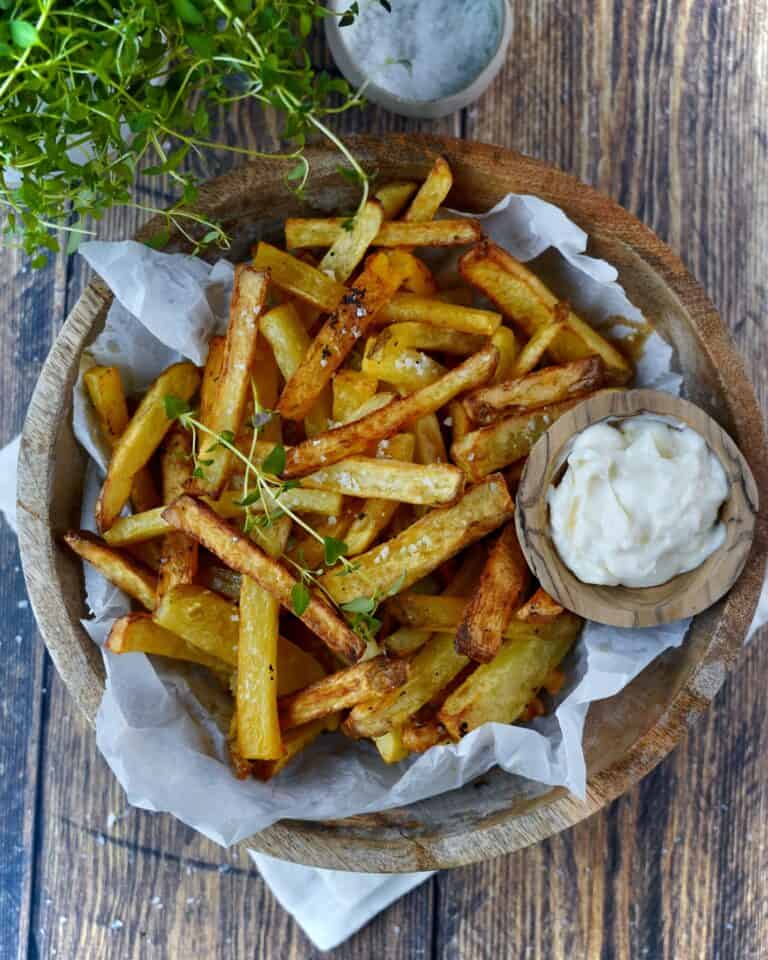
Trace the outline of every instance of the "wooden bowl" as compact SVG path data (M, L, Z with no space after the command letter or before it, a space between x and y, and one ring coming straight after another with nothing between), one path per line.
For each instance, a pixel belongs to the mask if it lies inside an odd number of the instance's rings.
M753 548L740 579L726 597L696 618L683 646L662 656L616 697L592 705L583 738L589 778L586 800L494 770L464 788L400 809L333 822L283 821L247 840L247 845L277 857L331 868L388 872L423 870L460 865L516 850L575 824L632 786L672 749L694 717L707 707L737 657L761 591L768 541L765 516L757 521ZM376 170L381 178L423 178L438 152L447 156L456 177L449 204L462 209L487 210L509 191L536 195L559 206L590 235L589 252L614 264L628 295L674 348L688 396L723 426L747 455L759 488L768 485L768 458L760 408L740 360L716 311L673 253L643 224L608 198L568 175L534 160L493 146L448 139L404 136L350 138L349 143L367 169ZM60 534L78 522L85 456L74 440L71 424L71 395L82 351L101 328L111 297L97 278L86 287L53 346L34 393L24 429L20 458L18 515L21 553L30 598L43 636L57 669L91 725L94 721L105 681L101 656L78 622L85 614L82 563L60 544ZM303 203L283 182L287 167L268 160L253 161L202 188L198 208L208 216L222 220L234 238L232 259L245 259L251 243L261 237L276 237L282 218L315 210L349 209L355 201L355 187L337 174L337 153L323 146L309 151L313 171ZM156 221L140 234L145 237L160 227Z
M520 544L528 563L541 585L563 606L585 618L618 627L649 627L693 616L710 607L734 585L751 551L758 508L758 492L751 470L735 443L721 426L696 405L668 393L643 389L626 391L605 391L583 401L558 419L534 445L524 469L517 494L516 526ZM697 568L655 587L639 588L594 585L580 581L562 560L551 538L547 500L548 488L560 480L574 438L586 428L602 421L617 421L650 413L689 426L704 438L726 472L730 492L719 514L727 532L723 544Z

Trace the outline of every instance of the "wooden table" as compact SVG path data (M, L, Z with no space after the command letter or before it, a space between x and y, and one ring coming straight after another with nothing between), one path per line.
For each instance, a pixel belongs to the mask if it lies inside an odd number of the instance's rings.
M663 3L533 2L516 6L514 35L505 68L486 95L470 109L436 124L410 124L374 109L340 118L341 131L422 129L493 142L538 156L615 196L677 250L724 314L766 400L768 235L768 40L764 3L679 0ZM484 864L439 874L382 914L334 954L340 958L527 958L541 960L616 958L754 960L768 956L768 714L765 708L768 644L764 635L746 649L743 664L684 743L637 788L583 824L534 848ZM258 957L262 960L313 957L317 952L250 867L167 816L126 809L125 799L45 655L26 604L15 539L4 526L0 535L0 595L3 722L0 747L0 960L16 957L92 960L126 958ZM82 261L57 257L45 271L31 273L20 255L3 252L0 344L0 444L18 432L40 365L86 278ZM243 106L219 122L219 136L263 149L275 146L274 124ZM101 237L130 236L140 220L124 210L104 220ZM139 186L139 200L164 204L164 195Z

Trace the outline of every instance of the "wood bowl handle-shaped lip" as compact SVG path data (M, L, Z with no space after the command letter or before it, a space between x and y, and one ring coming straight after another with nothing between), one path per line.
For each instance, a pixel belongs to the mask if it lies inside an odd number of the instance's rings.
M546 591L566 608L592 621L619 627L649 627L690 617L712 605L732 587L745 565L754 535L758 509L758 489L751 469L731 437L701 408L672 394L646 389L601 392L588 398L558 419L533 447L523 472L517 495L516 524L520 544L530 568ZM557 479L575 436L591 425L608 420L619 420L644 414L688 425L703 437L724 468L730 488L720 514L727 534L722 545L698 567L658 586L643 588L603 586L583 583L570 571L558 554L550 535L547 493L550 486Z

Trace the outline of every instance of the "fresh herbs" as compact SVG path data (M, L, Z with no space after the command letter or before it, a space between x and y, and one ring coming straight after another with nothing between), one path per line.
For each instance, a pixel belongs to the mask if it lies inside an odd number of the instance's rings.
M259 409L254 388L254 403L256 411L250 422L253 430L249 453L243 453L237 445L235 436L229 431L216 433L200 421L188 403L175 396L165 396L164 406L167 419L176 420L192 434L193 477L205 477L205 469L212 461L201 458L199 433L214 441L205 448L208 452L222 445L245 465L242 496L237 502L244 510L243 531L248 534L256 528L267 528L286 516L323 546L324 569L340 565L342 575L356 571L358 566L347 558L348 546L342 540L320 534L281 499L287 491L300 486L299 481L282 479L280 475L285 468L286 452L282 444L276 443L259 464L254 460L259 428L269 423L273 412ZM382 622L374 616L381 601L401 590L406 571L384 594L374 590L370 596L357 597L339 606L352 629L367 642L374 640ZM299 578L292 590L291 599L293 611L300 617L305 611L311 599L310 586L319 589L333 606L337 606L333 598L324 588L318 577L325 571L310 569L299 552L297 560L285 554L281 557L294 568Z
M280 157L291 161L285 177L297 189L304 187L310 168L301 150L309 133L324 133L342 153L345 172L367 192L367 175L322 119L360 102L344 80L313 68L305 42L314 25L332 14L320 0L138 0L0 0L0 207L4 208L7 238L21 243L38 267L59 247L56 231L69 231L68 252L74 250L84 233L84 218L99 220L112 205L127 205L148 213L158 212L132 196L135 175L168 176L177 189L178 200L165 213L166 225L150 242L162 248L174 227L197 246L228 241L222 226L194 212L198 177L183 170L186 159L212 148L252 157L258 154L247 146L218 143L211 137L210 112L249 99L276 110L283 118L282 136L291 149ZM338 16L348 23L356 13L355 6Z

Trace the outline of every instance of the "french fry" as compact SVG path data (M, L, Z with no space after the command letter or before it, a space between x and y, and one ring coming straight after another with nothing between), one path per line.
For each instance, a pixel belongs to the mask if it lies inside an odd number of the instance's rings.
M410 395L388 403L385 407L349 424L336 428L292 448L287 454L284 476L288 478L301 476L350 456L364 452L372 442L390 437L411 423L443 406L459 394L485 383L493 375L499 353L493 345L489 345L446 374L434 383Z
M531 337L520 352L513 367L512 378L521 378L540 364L544 355L566 328L565 322L553 322L539 328Z
M130 497L135 476L148 462L172 424L166 413L164 400L170 394L185 401L189 400L199 386L200 376L196 367L191 363L183 362L170 367L160 375L145 395L138 408L116 445L96 507L96 518L100 530L105 531L111 527Z
M155 576L130 556L107 545L95 535L85 531L70 531L62 537L71 549L95 568L108 580L128 595L150 610L154 608L157 580Z
M325 312L333 312L346 292L342 284L329 277L317 268L280 250L272 245L262 241L258 244L252 263L256 270L269 271L271 282Z
M211 338L200 388L200 402L199 415L201 422L205 423L209 422L218 389L218 385L223 371L225 358L226 340L224 336L217 335Z
M170 526L162 519L162 513L165 507L161 506L144 512L120 517L104 535L105 542L114 547L121 547L145 542L163 536L171 530Z
M404 278L395 255L378 253L369 256L353 287L346 292L339 307L326 322L312 342L306 355L284 388L278 407L280 414L289 419L301 419L311 408L315 400L359 339L365 332L373 317L391 298Z
M428 630L434 632L455 632L459 625L468 605L469 597L456 595L427 596L407 591L387 601L386 608L388 612L396 621L409 629Z
M339 370L333 377L333 400L332 415L335 422L344 422L359 409L361 405L369 400L376 394L378 387L378 381L361 372L350 370Z
M455 442L465 436L472 429L472 425L468 416L465 408L461 401L457 399L452 401L448 406L448 415L443 422L451 431L452 441Z
M601 387L604 381L604 366L601 359L595 356L569 362L564 365L545 367L519 379L513 379L477 390L463 398L463 405L469 417L480 425L490 423L499 417L557 403L590 393Z
M374 740L376 746L382 759L388 764L396 763L403 759L408 755L409 751L404 745L400 732L393 730L381 737Z
M446 160L442 157L437 157L429 174L418 190L403 218L411 222L423 222L432 220L450 191L453 181L452 172Z
M170 531L163 538L158 585L158 598L174 585L181 583L190 583L194 580L198 563L198 547L195 541L176 531ZM161 466L164 503L168 503L183 492L184 485L191 476L192 471L190 434L179 425L175 425L167 435L161 457Z
M429 413L415 421L412 427L415 443L414 457L417 462L422 464L437 463L448 463L448 457L436 413Z
M196 663L205 666L219 674L229 675L231 668L227 663L196 648L177 635L165 629L153 620L149 613L132 613L116 619L107 638L106 648L117 654L124 654L134 652L163 656L173 659Z
M350 229L343 228L341 234L337 236L321 261L318 269L343 284L352 274L363 258L368 248L373 242L378 233L383 221L383 208L376 200L367 202L361 210L353 218Z
M499 351L500 359L493 379L493 383L500 383L512 377L516 360L520 351L520 347L517 339L511 328L501 325L492 336L492 341Z
M578 398L538 409L528 413L507 417L469 433L451 446L451 459L465 471L470 480L476 482L486 475L509 465L528 455L535 442L560 416L579 402Z
M251 379L251 372L257 353L260 315L264 305L268 283L267 276L246 265L239 265L236 269L221 375L209 419L204 425L217 436L206 438L201 450L200 460L205 461L204 475L192 478L187 484L187 489L196 494L216 497L224 487L232 468L233 454L219 442L218 437L225 432L237 435L243 422Z
M401 250L401 258L406 267L402 288L407 291L423 296L433 296L437 294L438 290L436 282L429 268L422 260L405 250Z
M444 247L470 244L480 240L482 233L479 222L471 219L446 219L432 222L409 222L392 220L383 223L371 242L372 246L386 248L427 246L434 247ZM306 247L331 247L342 240L347 232L343 225L349 221L345 218L334 217L319 219L309 219L293 218L286 220L285 228L286 244L291 249ZM275 277L275 282L281 287L286 286Z
M464 483L464 476L461 470L451 465L434 463L428 465L416 464L390 459L379 459L363 457L352 457L306 476L301 479L302 486L310 489L331 491L356 497L395 500L402 503L437 505L454 503L462 494Z
M379 656L329 675L301 690L279 699L279 708L281 729L287 730L350 707L377 694L395 689L404 683L408 675L408 666L406 661Z
M293 758L310 744L323 732L329 728L333 719L337 715L332 716L311 722L284 732L282 736L283 754L279 759L254 761L249 763L249 771L259 780L268 781L278 774Z
M397 657L407 657L414 653L425 645L432 635L433 631L407 627L400 627L388 636L384 642L385 651L390 655Z
M308 532L298 528L292 538L292 546L286 551L289 558L307 568L316 569L324 565L324 544ZM329 537L346 542L346 532L352 519L350 512L346 511L338 515L317 518L313 524L313 531L322 538Z
M455 652L452 634L435 634L410 662L407 680L400 687L381 696L358 702L342 725L343 731L354 738L367 737L379 737L399 728L414 714L427 703L469 663L468 658Z
M103 435L111 449L115 448L130 420L119 369L114 367L93 366L82 376ZM150 509L159 504L160 500L150 471L146 467L141 469L135 474L132 484L130 498L135 510L140 511Z
M203 557L201 561L198 572L198 580L201 585L233 601L238 602L240 593L241 576L238 572L234 571L223 565L214 557Z
M467 356L480 350L485 344L485 338L481 335L461 333L451 329L414 321L409 321L390 325L379 332L375 339L377 343L387 343L396 349L411 348L436 351L459 356ZM508 328L500 328L494 335L494 340L502 330L509 332L514 339L514 335Z
M321 679L326 672L318 661L312 655L281 635L278 644L278 681L277 690L278 696L288 695Z
M539 587L530 599L516 610L514 614L515 619L531 623L550 623L563 612L564 608L547 593L543 588Z
M376 189L374 195L381 205L385 220L391 220L398 216L418 189L418 183L411 181L392 181L382 185Z
M354 518L344 536L344 540L347 544L347 556L354 556L363 552L371 546L377 537L388 525L400 505L391 499L371 498L364 501L360 508L355 511ZM388 456L398 461L412 461L415 442L412 434L404 433L383 441L379 445L379 454Z
M207 588L192 584L181 584L170 589L160 600L153 614L156 623L184 640L194 648L227 664L233 669L237 667L237 654L240 613L237 606Z
M459 268L463 277L487 296L530 337L541 327L547 325L556 319L558 300L542 281L525 266L499 247L484 240L467 252L460 261ZM608 382L614 384L624 384L632 375L631 365L618 350L570 309L565 320L566 326L547 350L556 361L565 362L596 354L601 357L605 365Z
M396 386L404 393L410 393L426 385L433 383L446 373L446 368L423 352L402 346L385 334L381 336L368 338L362 363L362 370L367 376L374 377Z
M514 523L510 522L502 531L490 551L478 585L465 610L458 628L455 641L457 651L478 662L490 662L501 647L503 632L510 620L514 611L520 604L530 583L530 574L518 542Z
M428 574L462 549L498 527L513 514L514 507L501 476L495 476L468 490L455 506L433 510L397 536L357 557L355 569L341 576L334 570L326 572L320 579L320 583L339 604L375 590L384 595L396 583L402 591Z
M211 508L185 495L164 510L164 519L195 538L230 567L251 578L276 597L282 606L293 611L292 592L298 581L280 563L272 559L240 533L221 520ZM323 640L330 649L347 661L354 662L365 652L365 643L337 615L325 601L316 596L311 596L306 608L299 618Z
M442 723L436 717L426 720L411 719L403 727L400 732L400 741L406 752L422 753L434 746L443 743L450 743L451 739Z
M563 659L575 641L582 627L582 621L576 617L564 614L548 625L540 627L549 631L544 637L540 634L505 641L493 661L477 668L445 701L437 716L453 738L457 739L486 722L511 723L518 718L551 672Z
M378 312L374 321L376 325L409 322L419 322L464 333L487 337L492 336L501 325L502 317L500 313L484 309L460 305L411 293L402 292L397 294L384 306Z

